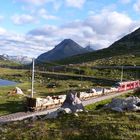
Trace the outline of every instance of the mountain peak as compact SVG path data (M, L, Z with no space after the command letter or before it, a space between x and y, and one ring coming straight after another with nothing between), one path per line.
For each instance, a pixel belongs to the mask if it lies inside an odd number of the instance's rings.
M75 42L71 39L65 39L61 42Z
M46 61L53 61L62 59L68 57L75 55L84 53L88 52L87 50L82 47L77 43L71 39L65 39L57 45L56 44L55 48L45 53L40 55L38 58L39 60Z
M56 44L55 49L60 49L67 48L71 48L76 47L74 48L78 47L76 48L82 48L80 45L71 39L65 39L57 45Z

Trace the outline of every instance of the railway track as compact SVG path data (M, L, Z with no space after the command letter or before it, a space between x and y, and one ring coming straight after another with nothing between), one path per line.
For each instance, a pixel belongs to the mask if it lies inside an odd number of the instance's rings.
M42 110L44 111L30 112L19 112L3 116L0 117L0 124L9 122L18 121L19 121L29 118L42 115L46 115L55 111L59 108L61 107L59 106L57 107L52 109ZM125 94L133 91L134 90L131 90L127 91L115 93L110 94L98 97L96 97L86 100L82 101L82 102L84 106L94 103L104 100L109 99Z

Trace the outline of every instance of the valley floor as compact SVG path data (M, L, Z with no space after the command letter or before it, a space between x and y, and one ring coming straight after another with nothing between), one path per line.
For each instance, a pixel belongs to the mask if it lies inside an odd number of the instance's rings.
M79 113L79 117L77 117L71 114L71 115L60 116L58 119L49 119L44 121L40 120L34 121L30 120L26 120L19 122L15 122L3 125L0 125L0 139L3 140L34 140L32 139L39 140L76 140L74 139L83 140L90 140L94 139L101 140L117 139L132 140L140 139L140 116L139 112L128 112L120 113L112 111L100 109L104 104L108 102L103 101L99 103L85 107L90 111L88 112ZM38 79L35 84L36 90L35 96L44 96L49 95L66 93L71 88L78 90L80 89L85 90L88 88L95 86L100 86L95 82L90 81L86 81L71 79L64 80L56 79L47 79L47 77L42 78L42 75L36 75L36 79ZM9 114L15 112L24 110L24 98L19 96L9 96L9 92L15 87L11 86L9 87L0 87L0 115ZM30 93L29 89L31 88L30 82L31 78L31 74L27 71L24 71L5 69L2 68L0 72L0 78L8 79L21 82L18 86L23 90L25 94L29 95ZM49 88L50 85L55 82L56 86L55 88Z
M40 140L73 140L93 140L91 139L100 140L121 140L119 139L126 140L136 140L140 139L140 116L139 112L126 112L120 113L108 110L105 110L101 108L106 102L104 102L106 101L91 105L86 107L86 109L90 111L87 112L79 113L79 116L77 117L71 114L72 115L67 115L61 116L57 119L37 120L38 121L26 120L18 122L15 122L3 125L0 126L0 138L8 140L12 139L17 140L22 140L24 139L29 140L33 139Z

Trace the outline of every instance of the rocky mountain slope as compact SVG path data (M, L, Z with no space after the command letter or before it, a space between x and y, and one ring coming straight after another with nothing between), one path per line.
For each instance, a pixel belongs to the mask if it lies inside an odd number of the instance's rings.
M87 53L88 51L84 48L82 47L78 44L72 40L70 39L66 39L64 40L56 46L55 47L55 48L47 52L40 55L37 59L43 61L51 61L58 60L68 57L73 56L79 54Z

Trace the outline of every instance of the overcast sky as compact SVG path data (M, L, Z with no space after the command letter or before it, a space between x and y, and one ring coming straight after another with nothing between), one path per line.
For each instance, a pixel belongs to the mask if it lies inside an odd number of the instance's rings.
M71 38L84 47L90 42L96 49L100 49L108 46L125 35L131 32L140 26L140 0L0 0L0 54L17 55L22 55L26 56L35 57L51 49L65 38Z

